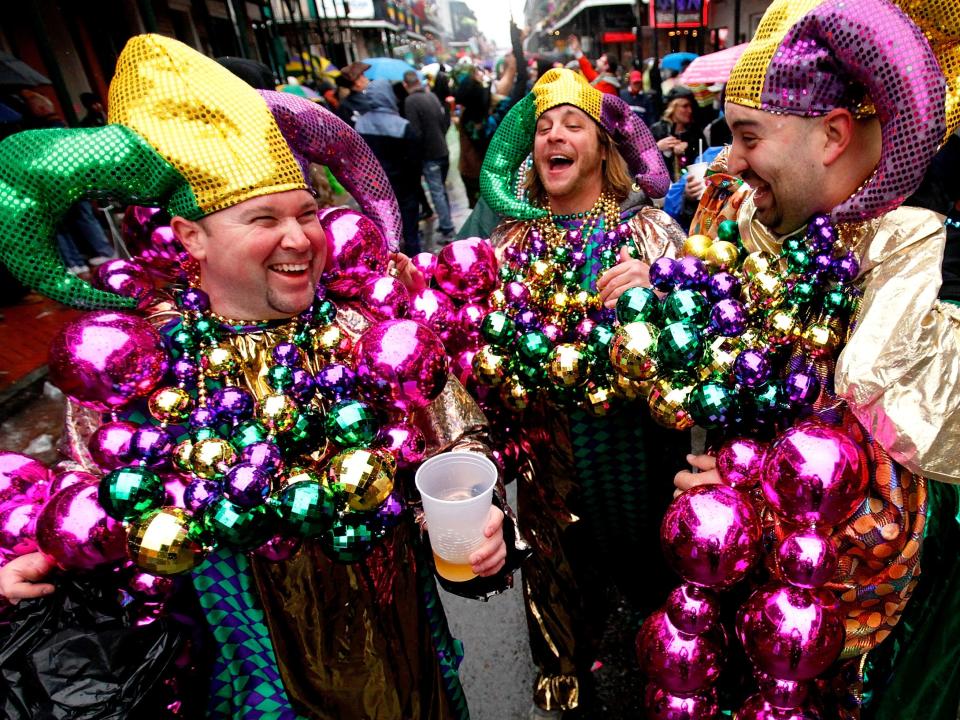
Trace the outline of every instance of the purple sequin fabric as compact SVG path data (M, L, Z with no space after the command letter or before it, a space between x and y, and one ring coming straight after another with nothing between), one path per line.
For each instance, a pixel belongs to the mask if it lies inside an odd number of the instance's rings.
M919 28L899 9L885 0L827 0L805 15L789 29L767 69L760 100L762 110L807 116L819 116L841 106L855 112L863 101L872 102L882 126L883 153L875 173L853 196L833 209L833 222L859 221L877 217L900 205L918 186L945 133L945 81L938 62Z
M355 130L333 114L312 102L288 93L260 90L262 95L296 158L308 178L307 168L310 162L326 165L360 205L363 212L374 221L386 238L391 249L397 250L402 235L400 215L395 195L380 164L370 149Z
M670 184L669 174L653 137L646 125L632 112L627 104L619 98L610 94L604 94L601 105L601 124L611 135L641 189L651 198L660 198L665 196Z

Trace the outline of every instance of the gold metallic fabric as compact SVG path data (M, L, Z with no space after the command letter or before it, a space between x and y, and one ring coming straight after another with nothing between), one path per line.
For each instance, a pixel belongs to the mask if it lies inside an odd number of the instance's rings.
M603 93L594 87L579 73L565 72L556 68L547 71L537 82L531 90L534 96L537 118L552 108L562 105L572 105L582 110L601 125L601 108Z
M138 133L181 173L188 185L171 200L171 211L194 219L254 197L306 187L302 172L264 100L255 90L219 64L175 40L158 35L141 35L130 39L119 58L109 94L109 122L125 125Z

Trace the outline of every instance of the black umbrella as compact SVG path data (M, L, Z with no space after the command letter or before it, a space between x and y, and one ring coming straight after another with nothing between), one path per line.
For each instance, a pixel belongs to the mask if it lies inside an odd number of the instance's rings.
M0 86L8 87L13 86L23 86L27 87L39 85L50 85L51 81L24 62L7 52L0 52Z

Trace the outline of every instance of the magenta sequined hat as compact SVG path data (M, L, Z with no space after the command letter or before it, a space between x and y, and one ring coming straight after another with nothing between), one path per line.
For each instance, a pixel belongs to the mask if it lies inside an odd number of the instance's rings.
M619 97L599 91L588 83L583 76L566 69L555 68L546 72L534 86L531 92L514 106L499 125L485 156L480 179L481 193L490 207L500 215L523 220L534 219L546 215L547 211L519 198L514 189L518 170L532 150L537 119L546 111L561 105L571 105L581 109L610 134L636 183L649 197L659 198L665 195L670 183L670 178L655 141L646 125Z
M725 91L727 102L771 112L813 117L844 107L860 117L876 114L882 129L882 155L876 171L858 191L832 211L834 221L857 221L877 217L901 204L919 185L934 153L957 124L957 41L960 37L960 4L953 0L932 0L922 3L922 29L909 15L888 0L775 0L766 12L751 43L734 68ZM908 11L919 4L903 1Z

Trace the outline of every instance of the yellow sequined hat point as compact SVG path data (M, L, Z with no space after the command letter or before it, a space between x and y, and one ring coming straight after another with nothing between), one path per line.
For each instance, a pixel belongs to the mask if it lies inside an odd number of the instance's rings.
M195 219L261 195L306 188L303 174L265 101L254 89L215 62L176 40L157 35L143 35L132 38L121 53L109 93L109 122L125 125L139 134L182 175L187 184L172 196L167 207L172 213Z
M536 117L539 118L544 112L561 105L572 105L584 111L597 122L601 124L601 107L604 93L589 84L583 76L570 70L557 68L549 70L537 81L532 90L535 99Z

